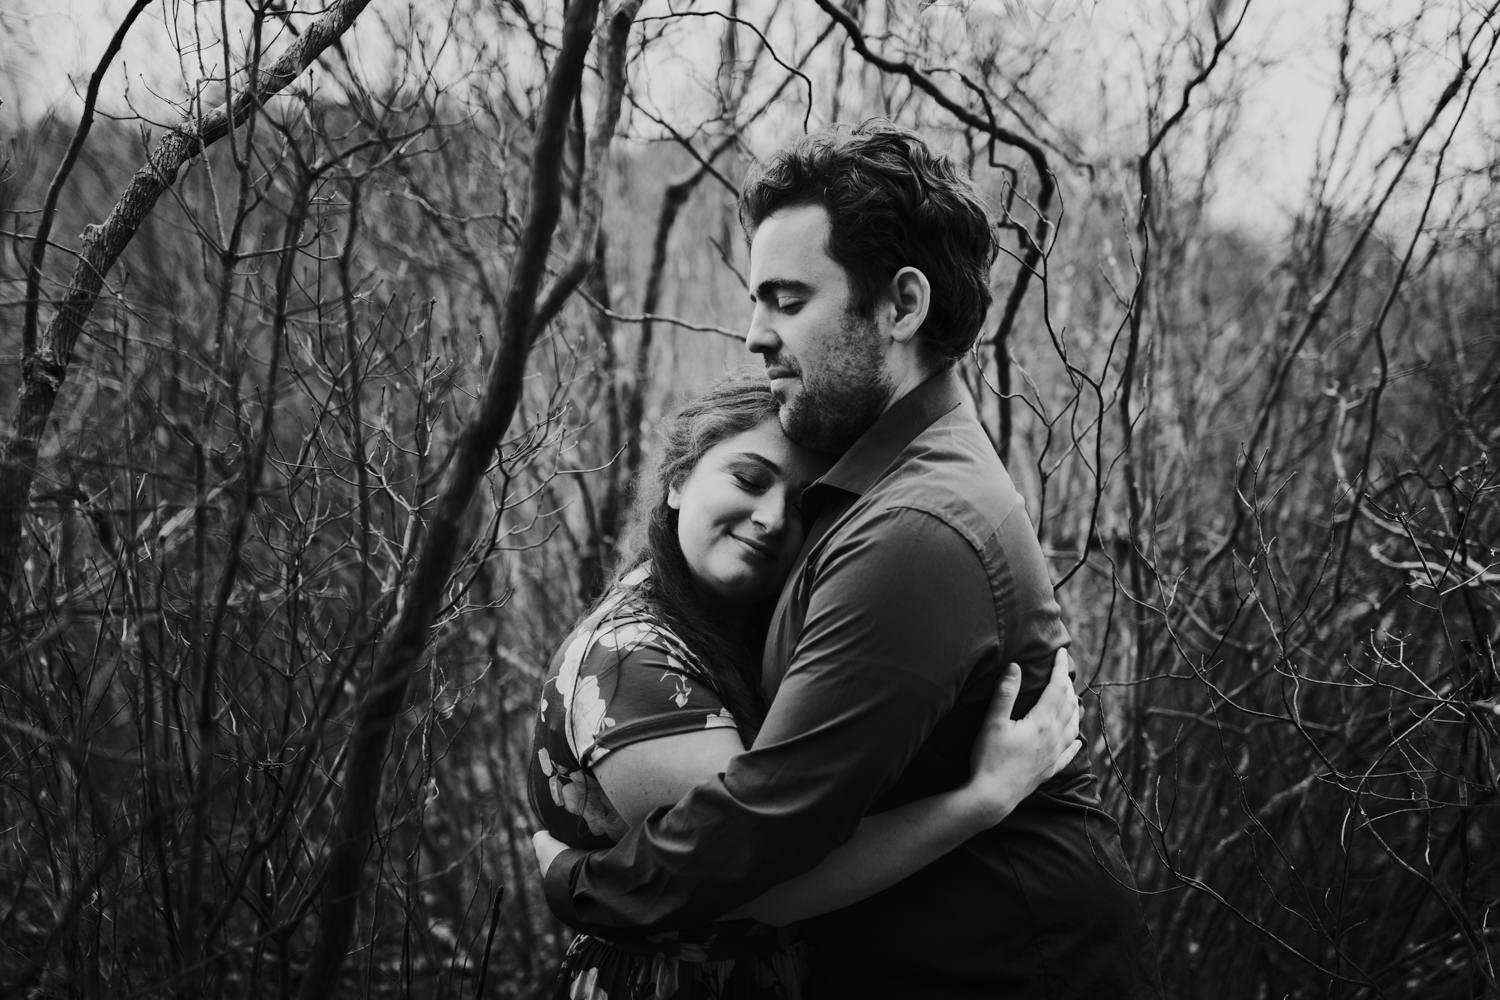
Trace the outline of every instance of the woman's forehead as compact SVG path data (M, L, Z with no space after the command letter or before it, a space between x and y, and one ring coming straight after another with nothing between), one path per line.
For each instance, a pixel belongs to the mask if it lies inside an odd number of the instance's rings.
M743 459L767 466L783 477L797 481L810 481L825 472L829 463L826 458L794 443L785 434L777 418L772 416L755 427L730 436L716 444L704 457L712 456L720 462L727 462Z

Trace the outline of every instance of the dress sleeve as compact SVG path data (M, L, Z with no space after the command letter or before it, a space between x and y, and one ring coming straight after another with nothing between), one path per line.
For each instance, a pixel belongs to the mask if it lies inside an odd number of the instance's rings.
M988 578L980 554L951 527L927 513L899 508L847 530L820 556L803 625L790 664L752 749L734 759L724 775L699 786L673 808L657 810L608 851L562 853L543 879L548 899L559 918L582 929L619 935L680 927L712 918L813 866L850 835L872 804L895 782L944 713L954 704L976 660L978 636L993 642L998 626Z
M737 723L679 640L661 625L635 620L611 624L593 634L569 693L560 689L567 712L567 738L581 765L591 768L615 749L646 740L705 729L734 728Z

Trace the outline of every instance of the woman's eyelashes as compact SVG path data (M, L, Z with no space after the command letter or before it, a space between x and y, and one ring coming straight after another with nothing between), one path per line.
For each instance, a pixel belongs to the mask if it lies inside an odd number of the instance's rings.
M800 529L803 505L802 494L809 482L805 481L791 481L778 467L758 461L742 460L732 463L726 467L726 472L736 487L747 495L759 497L782 487L785 512L793 526Z
M768 491L774 484L774 478L762 470L736 469L731 471L731 477L740 488L748 493L760 495Z
M736 487L748 495L758 497L763 496L779 487L783 487L785 512L789 519L795 519L799 526L802 508L802 490L805 485L789 482L778 473L758 464L752 464L741 467L731 467L729 474Z

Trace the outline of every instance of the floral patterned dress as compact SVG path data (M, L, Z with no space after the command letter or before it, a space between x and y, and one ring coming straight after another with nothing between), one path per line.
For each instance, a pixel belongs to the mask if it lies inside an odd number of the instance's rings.
M611 846L627 829L592 773L593 766L615 749L641 741L705 729L735 727L735 721L707 680L704 669L678 636L630 599L648 572L644 567L627 576L615 592L571 632L554 657L543 685L529 777L532 806L544 827L564 843L587 850ZM621 942L581 933L568 948L555 997L573 1000L739 1000L800 997L801 947L790 933L743 918L685 931Z

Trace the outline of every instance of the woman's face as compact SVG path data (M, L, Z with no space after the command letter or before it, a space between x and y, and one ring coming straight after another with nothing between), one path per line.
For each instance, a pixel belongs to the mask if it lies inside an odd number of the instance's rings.
M774 416L752 429L727 438L707 450L681 485L668 491L668 504L678 511L678 538L685 560L696 581L722 600L747 604L774 595L784 580L804 538L798 506L802 489L828 467L828 460L789 441Z

